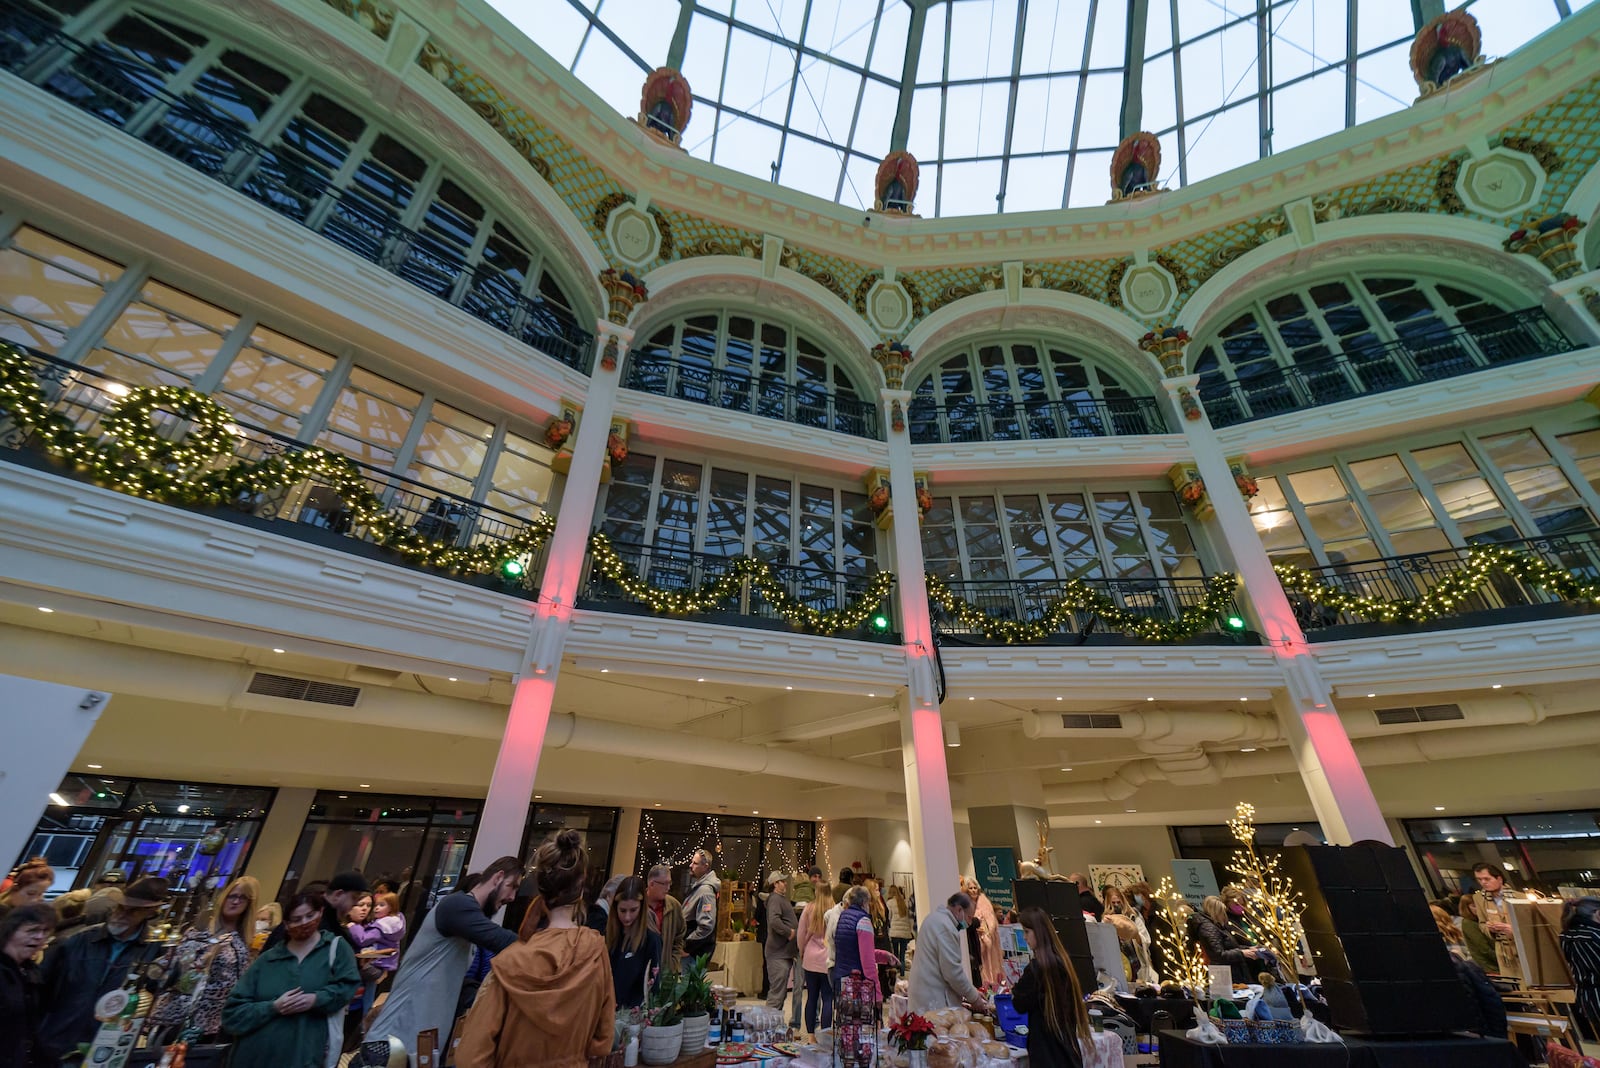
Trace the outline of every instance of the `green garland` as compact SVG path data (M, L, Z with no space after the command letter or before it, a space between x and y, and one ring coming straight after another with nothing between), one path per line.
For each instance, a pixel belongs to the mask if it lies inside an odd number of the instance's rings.
M861 629L878 611L893 586L893 573L881 570L872 577L866 590L847 607L824 611L813 608L793 598L774 575L770 563L746 556L732 557L727 571L692 591L661 590L648 584L617 552L604 533L597 532L589 538L593 569L619 586L631 598L650 607L655 612L672 615L694 615L718 609L747 579L772 605L786 622L810 632L838 635Z
M171 504L217 507L259 494L286 490L312 477L331 487L347 508L353 525L366 528L372 541L420 565L467 574L493 573L507 560L536 552L552 533L555 521L543 513L509 539L461 547L416 533L406 519L389 511L351 460L316 446L258 461L239 460L219 467L219 462L233 455L238 435L232 414L212 399L184 386L134 387L101 420L96 434L81 433L60 413L52 410L34 374L32 362L16 348L0 343L0 408L47 452L77 467L96 483L127 494ZM162 437L151 421L156 410L172 413L188 423L182 439L175 441Z
M1496 573L1518 579L1565 600L1600 602L1600 584L1585 580L1536 555L1504 546L1473 546L1468 552L1466 566L1441 578L1418 599L1385 601L1355 594L1325 582L1316 575L1294 565L1280 564L1274 567L1284 591L1301 595L1314 604L1341 612L1346 612L1384 623L1419 623L1450 615Z
M1107 595L1077 579L1062 582L1062 594L1040 617L1025 621L998 619L959 596L935 574L925 576L929 597L961 625L981 632L986 638L1011 644L1031 644L1057 632L1075 611L1090 611L1099 617L1110 630L1152 641L1170 642L1184 640L1206 630L1232 609L1232 596L1239 582L1232 573L1220 573L1206 578L1206 593L1202 602L1185 608L1176 619L1155 619L1119 608Z

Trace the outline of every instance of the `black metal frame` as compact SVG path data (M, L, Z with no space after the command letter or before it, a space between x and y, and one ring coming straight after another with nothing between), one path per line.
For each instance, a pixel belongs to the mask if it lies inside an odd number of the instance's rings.
M786 382L782 379L752 376L749 372L636 351L629 355L623 383L626 388L791 423L875 440L880 438L877 406L854 396L842 395L819 384Z
M1176 620L1187 609L1206 602L1210 592L1205 578L1183 579L1132 578L1128 579L1088 579L1078 580L1106 596L1123 611L1158 620ZM945 580L951 592L994 618L1022 622L1041 619L1064 594L1062 579L1030 580ZM1075 610L1055 632L1042 639L1039 644L1113 643L1143 641L1132 634L1110 630L1100 615L1091 609ZM1235 593L1214 622L1218 625L1193 637L1191 642L1233 644L1254 643L1260 639L1252 634L1228 631L1223 624L1229 616L1242 616ZM980 630L960 623L936 603L929 602L935 631L963 644L988 642Z
M1240 381L1228 379L1203 383L1198 392L1214 427L1225 427L1276 415L1459 376L1502 365L1517 363L1570 351L1581 347L1571 340L1540 306L1506 312L1454 328L1438 326L1399 341L1344 350L1326 359L1302 362L1287 368L1260 363L1261 372Z
M912 399L909 414L910 433L913 443L1033 440L1163 434L1168 432L1161 405L1152 397L1052 400L1018 402L1007 399L980 401L974 398L956 404L936 405L924 399Z
M319 234L338 245L538 351L585 374L591 370L595 339L567 310L554 302L510 291L499 273L485 265L469 265L458 249L437 238L398 224L399 209L357 192L333 188L325 177L295 163L288 153L253 140L242 125L195 96L180 96L148 87L149 75L138 64L40 24L31 37L19 26L32 20L21 10L11 10L0 25L0 65L18 75L55 48L73 56L72 64L52 69L39 87L120 129L153 98L166 105L162 119L139 138L170 157Z

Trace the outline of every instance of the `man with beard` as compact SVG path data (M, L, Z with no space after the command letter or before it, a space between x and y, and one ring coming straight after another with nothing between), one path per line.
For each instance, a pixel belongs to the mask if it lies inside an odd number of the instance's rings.
M414 1058L418 1031L437 1028L440 1050L448 1049L460 990L476 945L494 954L517 941L516 933L494 923L491 917L516 896L524 872L522 861L508 856L495 860L487 869L462 880L471 889L441 897L432 911L421 922L381 1010L367 1031L368 1043L382 1047L378 1064L387 1064L389 1037L397 1039ZM370 1063L359 1055L355 1064Z
M68 1053L75 1053L80 1043L93 1042L98 1027L94 1006L102 996L123 986L133 969L145 967L165 954L165 945L144 941L145 930L166 904L171 893L167 880L157 877L138 878L123 891L122 900L112 910L106 922L85 927L71 937L57 942L47 951L41 967L43 1015L37 1047L42 1062L54 1063Z

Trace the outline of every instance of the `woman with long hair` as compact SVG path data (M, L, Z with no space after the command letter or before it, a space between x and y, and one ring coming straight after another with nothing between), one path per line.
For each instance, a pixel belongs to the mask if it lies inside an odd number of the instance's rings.
M1492 937L1484 930L1477 908L1476 894L1461 894L1457 905L1461 919L1461 933L1473 961L1486 971L1498 971L1499 965Z
M0 896L0 919L13 908L43 903L47 892L54 883L55 872L42 857L34 857L24 863L12 875L7 889Z
M650 970L661 957L661 935L649 929L644 912L645 881L637 876L626 876L612 890L606 922L605 941L609 959L617 1008L636 1008L644 1002Z
M229 995L221 1015L222 1029L235 1037L229 1068L283 1068L325 1064L328 1052L329 1018L342 1011L354 996L359 980L354 953L346 939L322 928L323 902L321 895L301 892L288 902L284 940L265 950L246 971Z
M973 962L981 978L981 983L974 983L992 991L997 988L1001 975L1001 951L999 942L998 919L995 909L975 879L968 877L961 879L961 889L974 901L973 926L977 931L978 957Z
M1028 1016L1027 1047L1030 1067L1038 1068L1082 1068L1084 1061L1082 1048L1092 1041L1087 1010L1078 980L1049 916L1040 907L1022 909L1019 917L1032 957L1012 991L1013 1007Z
M538 892L528 907L519 930L519 941L498 953L464 1023L456 1057L457 1068L515 1068L534 1064L547 1068L587 1068L588 1058L611 1053L616 1002L605 939L583 923L586 855L579 832L568 829L545 841L535 854L533 875Z
M817 887L813 900L804 905L797 926L800 959L804 977L806 997L804 1009L805 1032L813 1037L819 1025L824 1029L832 1028L832 987L828 971L828 914L834 907L833 889L825 883Z
M1227 965L1231 968L1234 983L1248 984L1255 981L1260 968L1257 962L1260 957L1259 951L1238 939L1230 928L1227 909L1219 895L1208 895L1203 899L1201 909L1191 914L1187 920L1189 940L1199 946L1208 963L1216 966Z
M152 1026L186 1028L202 1036L213 1036L221 1030L222 1006L250 963L250 943L254 936L254 921L260 889L256 878L245 876L227 883L206 921L186 930L175 954L176 982L158 1001L150 1016Z
M889 930L890 950L900 960L904 962L907 948L911 940L915 938L915 928L903 888L897 884L890 884L888 888L887 901L887 908L889 916Z

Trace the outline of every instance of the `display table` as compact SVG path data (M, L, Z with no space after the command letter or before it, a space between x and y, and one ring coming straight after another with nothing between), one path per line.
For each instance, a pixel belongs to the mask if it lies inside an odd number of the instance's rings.
M1084 1068L1123 1068L1124 1063L1122 1039L1112 1032L1092 1032L1092 1049L1084 1049Z
M1180 1027L1185 1030L1194 1024L1195 1002L1189 999L1177 998L1145 997L1123 994L1116 994L1116 1002L1119 1008L1128 1015L1141 1035L1151 1031L1154 1017L1157 1012L1164 1011L1171 1015L1171 1027Z
M1365 1040L1351 1037L1343 1044L1239 1045L1213 1046L1191 1041L1178 1031L1159 1032L1160 1068L1347 1068L1523 1068L1525 1062L1510 1041L1456 1036L1410 1040Z
M743 996L753 998L759 994L763 981L765 965L763 944L752 940L718 942L712 958L713 964L722 966L725 974L712 981L739 990Z

